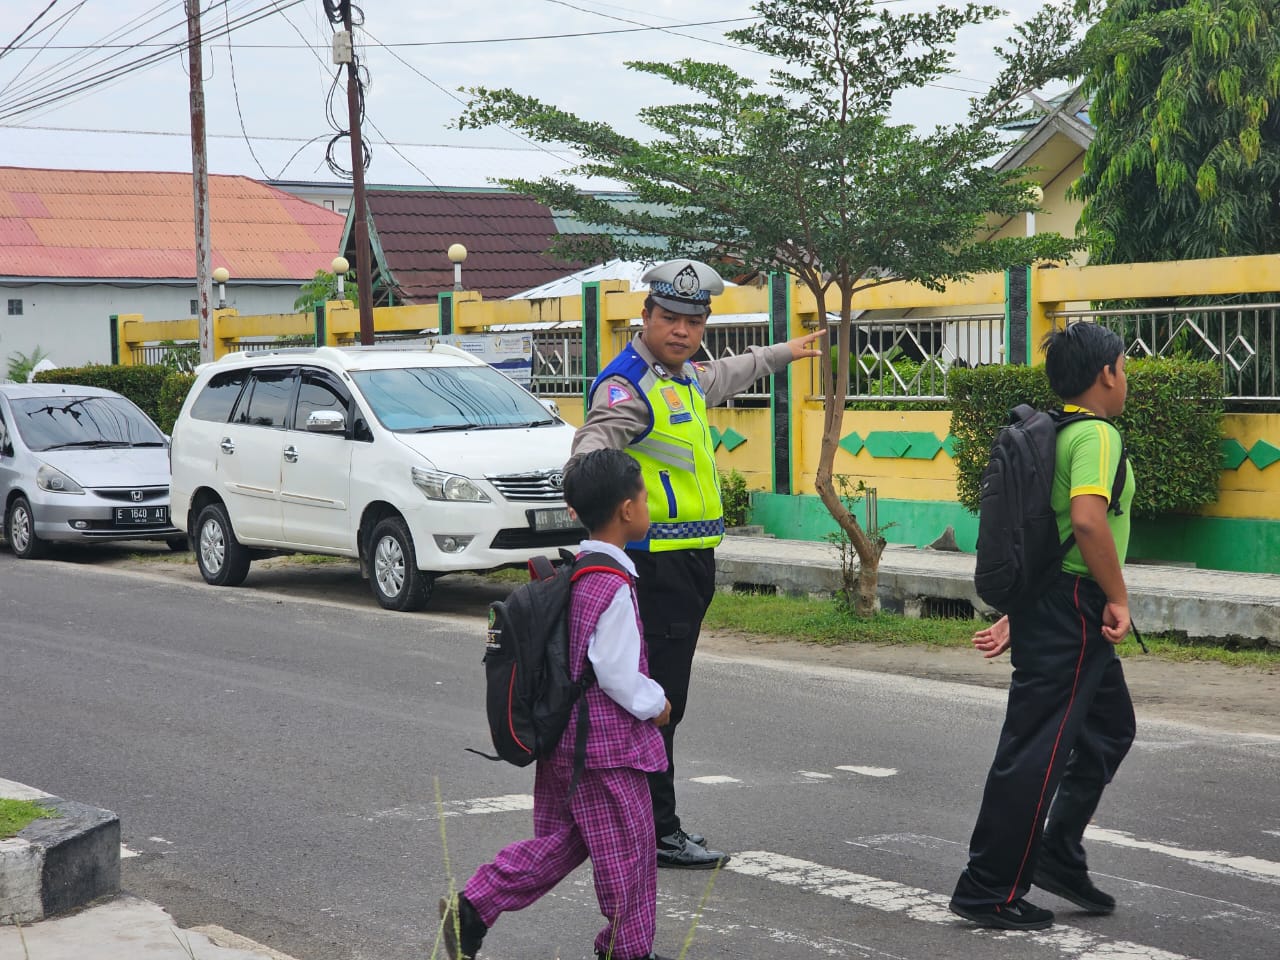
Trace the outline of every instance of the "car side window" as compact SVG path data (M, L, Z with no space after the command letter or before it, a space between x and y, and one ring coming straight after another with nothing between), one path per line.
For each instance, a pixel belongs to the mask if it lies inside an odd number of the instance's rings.
M210 379L192 405L190 415L194 419L224 423L229 420L246 382L249 378L249 370L235 370L218 373Z
M236 409L235 421L239 423L282 429L286 426L291 399L297 379L297 370L292 368L271 368L255 370L252 380Z
M0 409L0 456L8 457L13 455L10 431L8 427L4 412Z
M308 417L315 411L332 411L342 414L349 428L351 421L352 406L350 395L330 377L322 372L311 370L304 370L301 375L298 396L292 425L292 429L305 431Z

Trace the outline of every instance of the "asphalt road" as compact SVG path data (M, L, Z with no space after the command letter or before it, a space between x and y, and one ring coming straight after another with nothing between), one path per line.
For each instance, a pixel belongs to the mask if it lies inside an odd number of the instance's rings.
M130 857L123 864L124 888L166 906L182 925L218 924L304 960L419 960L430 956L436 928L435 903L451 875L460 883L503 844L527 835L532 772L478 759L463 748L486 746L481 668L484 605L503 588L475 579L442 580L433 613L406 616L379 611L341 571L312 577L314 598L277 592L290 573L254 570L245 589L224 589L105 566L94 552L48 562L21 562L0 548L0 776L119 812ZM659 873L659 952L675 957L699 912L690 958L1072 958L1076 960L1275 960L1280 939L1280 739L1141 720L1139 739L1099 812L1090 846L1096 879L1123 903L1112 918L1084 917L1048 894L1037 901L1059 911L1060 924L1040 935L979 932L945 913L945 902L960 868L1003 707L1000 691L812 664L702 654L679 750L678 788L685 822L737 856L722 874ZM503 917L486 940L485 958L586 958L599 923L587 867L530 910Z

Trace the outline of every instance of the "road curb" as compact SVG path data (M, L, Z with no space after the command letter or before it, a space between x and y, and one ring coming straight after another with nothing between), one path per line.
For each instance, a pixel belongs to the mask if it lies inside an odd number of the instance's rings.
M116 813L49 794L16 782L0 779L0 797L35 801L54 810L57 816L35 820L12 838L0 842L0 924L31 923L80 907L97 899L120 892L120 823Z

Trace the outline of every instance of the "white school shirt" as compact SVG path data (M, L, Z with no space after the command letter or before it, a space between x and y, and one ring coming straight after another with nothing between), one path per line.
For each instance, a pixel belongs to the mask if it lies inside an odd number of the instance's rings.
M642 638L637 628L630 583L622 583L618 588L610 604L602 613L588 639L587 653L600 687L609 697L637 719L646 720L656 717L665 709L666 695L660 684L640 672L639 661ZM617 561L632 577L636 577L636 567L625 551L610 543L589 539L581 542L578 551L603 553ZM597 643L600 636L607 639Z

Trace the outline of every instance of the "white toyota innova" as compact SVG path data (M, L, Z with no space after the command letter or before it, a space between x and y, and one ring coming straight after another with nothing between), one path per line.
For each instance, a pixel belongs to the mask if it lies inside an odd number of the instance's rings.
M201 366L172 431L170 500L175 525L189 532L203 578L212 585L238 585L245 579L251 560L277 552L304 552L357 558L379 604L391 610L421 609L430 599L434 578L451 571L482 571L520 563L537 554L576 543L584 533L562 500L562 475L574 430L522 387L472 355L447 345L428 347L303 348L233 354Z

